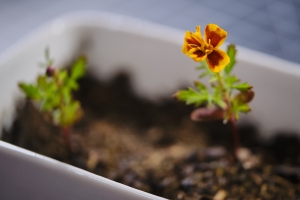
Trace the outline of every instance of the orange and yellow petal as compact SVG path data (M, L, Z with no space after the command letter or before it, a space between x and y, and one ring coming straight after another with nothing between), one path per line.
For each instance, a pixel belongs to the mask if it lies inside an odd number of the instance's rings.
M196 62L200 62L204 60L206 57L206 53L205 53L198 48L194 48L190 49L190 50L187 55L191 58Z
M200 30L200 25L196 26L195 36L196 34L202 41L202 36Z
M198 48L204 49L204 45L205 45L200 32L200 26L198 26L196 27L196 31L197 32L193 33L189 31L186 31L184 39L184 44L183 42L182 50L184 54L187 54L190 49L196 47L200 47Z
M214 48L217 48L221 46L224 42L227 36L227 32L218 26L219 25L213 24L208 24L206 27L204 34L204 38L206 42L211 44Z
M214 72L220 72L230 61L230 59L226 52L222 50L218 49L214 49L211 53L207 55L206 60L209 68Z

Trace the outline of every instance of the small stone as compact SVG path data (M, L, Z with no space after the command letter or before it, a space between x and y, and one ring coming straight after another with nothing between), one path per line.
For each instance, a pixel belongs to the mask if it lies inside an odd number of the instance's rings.
M90 149L89 154L87 161L87 166L88 170L93 171L95 168L99 160L99 153L98 155L97 151L93 150L91 150Z
M263 180L261 176L255 173L251 173L250 175L254 182L259 186L262 184Z
M207 171L203 173L203 177L208 179L212 177L214 174L212 171Z
M224 147L218 146L214 146L216 147L210 147L206 149L205 153L207 157L213 158L217 158L222 157L226 155L226 151Z
M124 183L127 185L133 184L132 183L135 179L136 178L136 174L134 172L131 172L127 173L124 177Z
M255 156L251 156L248 160L243 163L243 167L246 169L251 169L256 167L260 164L260 160Z
M133 182L133 187L140 190L147 192L151 191L150 190L149 186L148 186L142 182L137 180Z
M190 177L188 177L184 178L181 182L181 185L184 187L190 187L196 185L196 182L194 178Z
M224 200L226 198L227 194L228 193L224 190L219 190L215 195L213 198L213 200Z
M246 148L239 148L237 151L237 158L242 162L246 161L247 160L251 157L252 154L250 150Z
M180 200L184 199L185 195L186 194L182 191L179 191L177 195L177 199Z
M162 139L163 141L164 134L165 134L163 129L158 127L155 127L151 128L149 131L148 129L147 135L147 139L148 139L150 143L155 144L161 143L160 142Z
M174 177L167 177L163 179L161 183L161 184L163 187L167 187L169 185L174 181Z
M250 169L256 167L260 165L260 160L257 156L253 155L249 149L245 148L239 148L237 152L237 157L242 164L244 169Z
M196 170L201 171L205 171L210 169L210 165L208 163L204 162L200 163L196 166Z
M183 174L188 175L192 174L194 172L195 166L193 165L188 165L184 167L183 170Z
M282 165L278 165L280 166L276 166L274 169L275 173L285 176L299 176L300 179L300 167L294 167Z

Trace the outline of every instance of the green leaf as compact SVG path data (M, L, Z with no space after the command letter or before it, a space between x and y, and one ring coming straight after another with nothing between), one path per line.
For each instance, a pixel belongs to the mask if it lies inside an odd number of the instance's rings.
M68 75L67 71L65 70L61 70L63 71L59 71L58 75L58 79L61 81L64 81Z
M246 91L251 89L252 87L252 86L245 82L243 83L242 83L232 86L232 88L234 88L240 91Z
M41 95L40 95L38 87L31 84L20 83L19 86L21 89L25 94L28 98L36 100L40 99Z
M50 91L46 91L42 99L41 98L40 109L43 111L52 111L54 109L59 107L60 103L60 98L57 94L49 92Z
M206 71L202 73L199 75L199 78L203 78L209 75L210 73Z
M68 104L63 108L60 122L62 126L68 126L72 124L79 118L80 112L80 106L79 102L75 101Z
M201 61L202 66L204 66L204 68L208 69L208 66L206 60L202 60L204 61Z
M218 80L217 77L213 76L214 77L211 77L209 81L210 83L213 82L217 81Z
M178 91L175 95L176 98L181 101L186 102L186 104L194 104L198 106L202 104L203 103L208 100L208 96L203 94L201 94L193 89L191 88L186 89L188 90L182 90Z
M227 85L231 86L236 83L240 81L236 76L232 75L233 76L229 76L225 78L225 81Z
M71 78L76 80L77 79L82 77L85 73L86 61L85 57L80 57L74 64L71 70Z
M239 112L237 110L235 113L234 111L234 116L236 120L239 120Z
M205 91L207 92L206 86L200 82L196 81L194 81L194 84L200 92Z
M242 104L244 105L240 105L236 108L239 112L246 113L250 112L251 110L250 106L247 104Z
M52 114L53 120L55 124L60 124L61 119L62 115L61 117L62 113L61 115L61 110L57 109L53 111Z
M53 76L42 75L37 77L35 84L30 84L20 83L19 85L21 89L26 95L28 98L36 100L37 104L36 104L42 112L47 112L52 116L52 120L56 123L61 126L70 126L82 115L79 102L73 100L72 95L72 90L78 89L77 79L83 76L85 72L85 65L86 61L85 58L81 57L74 64L69 75L68 70L60 70ZM46 59L49 65L51 62L48 50L45 51Z
M50 52L48 46L45 50L45 54L46 62L44 65L45 67L50 66L54 63L54 60L50 58Z
M43 99L45 100L41 102L40 106L40 110L43 111L48 112L52 110L53 110L53 101L52 101L49 99Z
M206 69L206 66L201 63L200 65L196 67L197 70L201 70Z
M69 88L65 87L66 88L63 88L61 92L62 92L63 99L65 104L67 104L71 103L72 98L71 95L72 94Z
M73 79L69 79L67 83L66 82L66 87L67 87L73 90L77 90L79 87L77 82Z
M231 44L229 45L228 46L227 51L227 55L228 55L230 59L230 63L225 67L225 71L227 75L229 75L233 68L236 63L236 59L235 58L237 50L236 51L235 45Z
M215 98L214 101L220 108L225 109L227 108L227 106L226 102L219 98Z
M44 89L48 87L47 77L45 76L39 76L37 79L37 84L39 88Z

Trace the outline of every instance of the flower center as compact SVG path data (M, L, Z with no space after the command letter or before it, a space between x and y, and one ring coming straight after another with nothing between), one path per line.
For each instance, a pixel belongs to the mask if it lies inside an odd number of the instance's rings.
M209 43L210 44L206 44L204 48L204 52L207 54L210 54L213 50L213 46Z

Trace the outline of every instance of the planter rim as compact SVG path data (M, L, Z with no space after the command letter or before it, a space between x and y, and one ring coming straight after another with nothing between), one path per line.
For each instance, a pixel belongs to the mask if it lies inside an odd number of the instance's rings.
M25 49L27 45L37 40L50 32L54 35L60 34L64 29L72 27L79 27L89 26L107 28L105 29L111 30L136 34L158 39L171 42L177 44L182 44L182 42L185 30L178 29L152 22L119 14L101 11L83 10L85 11L77 11L71 12L58 16L30 32L7 48L6 50L0 53L0 64L3 63L17 52ZM241 60L284 73L293 76L300 76L300 68L299 64L261 52L237 45L238 52L237 56L237 60ZM228 45L227 41L223 47Z
M180 30L134 18L106 12L84 11L76 11L60 16L31 32L12 45L5 51L0 53L0 65L7 62L7 60L12 59L15 54L26 50L27 46L35 41L37 41L50 33L54 35L60 34L66 29L72 27L83 27L87 26L98 27L102 27L113 31L124 32L141 35L147 37L180 45L183 39L184 30ZM13 155L21 155L25 158L34 158L34 162L43 165L48 164L59 170L61 169L72 173L77 176L80 176L86 179L94 180L137 195L138 196L150 199L165 199L124 185L102 177L50 158L15 146L2 141L0 141L0 151L11 151ZM251 63L259 65L259 66L284 73L294 77L300 77L300 69L299 64L291 62L263 53L243 47L238 46L238 59Z
M48 157L16 146L2 141L0 141L0 152L7 152L13 157L17 157L15 156L21 157L26 160L31 160L35 165L39 165L43 167L47 166L51 169L58 170L63 173L70 173L75 176L80 177L81 180L96 181L96 185L98 183L105 184L111 186L117 190L121 190L127 193L131 193L137 196L135 198L141 197L139 198L148 199L159 200L163 200L166 198L159 197L143 191L133 188L117 182L111 180L84 170L56 160Z

